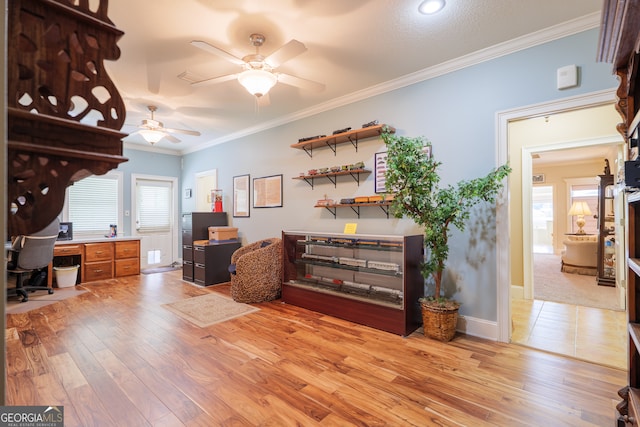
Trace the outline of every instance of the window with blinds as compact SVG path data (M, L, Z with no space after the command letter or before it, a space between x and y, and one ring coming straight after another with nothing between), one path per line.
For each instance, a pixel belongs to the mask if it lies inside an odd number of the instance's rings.
M118 224L120 207L119 202L119 183L120 175L91 176L76 182L67 189L67 215L68 221L73 222L74 236L102 236L108 233L111 224Z
M171 183L166 181L159 181L139 179L136 182L136 228L139 233L165 233L171 231Z
M570 188L570 202L568 206L570 208L575 201L585 201L592 213L592 215L585 215L584 219L586 222L583 228L586 234L598 234L598 222L596 216L598 212L598 184L572 184ZM575 220L572 220L572 225L571 232L574 233L578 230L578 226L575 224Z

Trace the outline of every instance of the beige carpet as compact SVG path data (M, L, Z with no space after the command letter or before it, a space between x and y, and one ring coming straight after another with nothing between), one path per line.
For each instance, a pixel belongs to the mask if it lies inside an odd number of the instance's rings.
M36 291L29 294L29 298L27 302L22 303L20 297L9 297L6 304L5 311L6 314L14 314L23 313L41 308L54 303L83 294L86 290L76 287L70 287L66 288L54 288L54 294L48 294L47 291Z
M560 256L549 254L534 254L534 299L598 308L614 310L621 310L617 301L617 291L615 287L597 285L596 277L583 275L560 272L561 260Z
M164 307L180 317L200 327L205 327L239 317L259 310L259 308L243 303L237 303L230 298L219 294L212 293L205 295L189 298L168 304L163 304Z

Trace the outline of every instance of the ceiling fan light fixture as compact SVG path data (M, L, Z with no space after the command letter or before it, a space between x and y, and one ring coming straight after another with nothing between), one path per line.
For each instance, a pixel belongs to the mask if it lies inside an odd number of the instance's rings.
M148 142L152 145L153 145L162 139L165 135L163 132L156 130L144 129L139 131L139 134Z
M444 8L445 4L445 0L424 0L418 7L419 12L427 15L436 13Z
M238 81L248 92L257 97L260 97L267 94L272 87L277 83L277 76L268 71L255 69L250 69L244 71L238 75Z

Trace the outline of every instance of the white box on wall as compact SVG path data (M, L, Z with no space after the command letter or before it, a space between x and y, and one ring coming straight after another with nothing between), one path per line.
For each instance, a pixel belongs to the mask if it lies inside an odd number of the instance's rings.
M575 65L569 65L557 69L557 89L564 89L574 87L578 85L578 67Z

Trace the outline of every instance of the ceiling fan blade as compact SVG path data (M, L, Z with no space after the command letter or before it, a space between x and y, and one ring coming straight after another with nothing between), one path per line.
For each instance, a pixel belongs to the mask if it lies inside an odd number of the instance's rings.
M162 131L167 132L173 133L177 133L195 136L200 136L201 134L200 132L191 130L179 129L166 128L162 128Z
M265 61L274 68L276 68L285 62L301 54L307 50L306 46L301 42L293 39L287 43L267 57Z
M237 78L237 74L229 74L231 75L226 75L212 78L206 79L199 81L193 82L190 84L194 87L197 87L209 85L216 84L236 79Z
M235 56L229 53L206 42L198 40L192 40L190 44L203 50L213 54L221 57L233 63L240 65L244 65L246 63L242 59Z
M278 73L278 81L288 85L294 86L303 89L316 92L322 92L325 88L324 84L309 80L287 74L282 73Z
M269 106L270 104L270 98L269 93L266 94L260 97L257 97L257 105L261 107Z
M181 140L177 138L172 135L168 134L167 133L164 137L164 138L173 143L177 143L181 142Z

